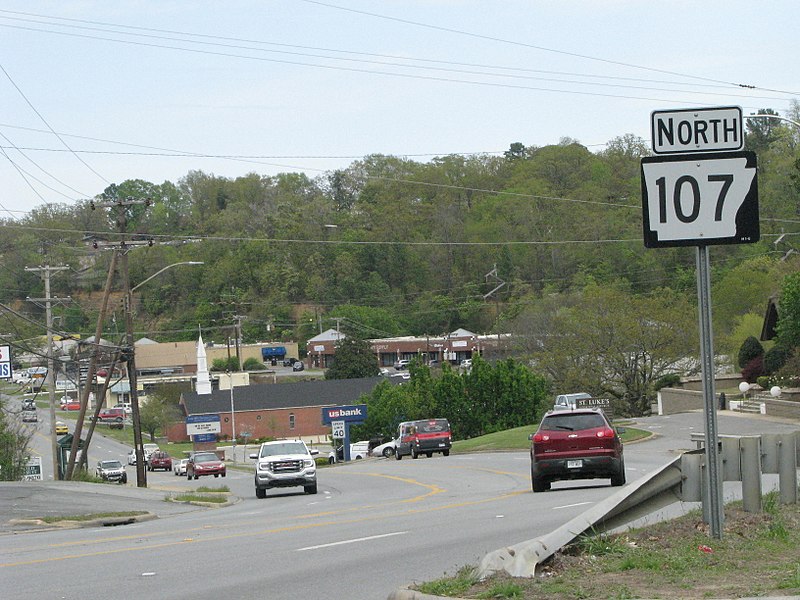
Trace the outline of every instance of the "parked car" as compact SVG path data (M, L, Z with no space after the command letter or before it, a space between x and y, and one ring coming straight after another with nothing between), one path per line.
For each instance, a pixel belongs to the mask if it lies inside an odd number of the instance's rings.
M572 410L552 410L546 413L536 432L530 436L531 442L530 450L532 490L537 493L549 490L553 481L578 479L611 478L611 486L623 486L626 481L623 447L617 432L601 409L576 409Z
M449 456L451 445L451 434L449 422L445 419L438 418L404 422L399 425L395 448L395 458L400 461L404 455L409 455L414 459L418 458L421 453L430 458L434 452L441 453L445 456Z
M68 428L66 424L60 421L56 421L55 426L55 432L57 436L65 435L69 433L69 432Z
M173 473L177 476L182 476L186 475L186 467L188 462L188 458L183 458L185 459L173 460Z
M395 360L394 367L396 370L402 370L407 368L410 362L410 361L405 359L401 359L396 361Z
M298 360L292 364L292 367L293 371L302 371L304 370L305 366L303 362Z
M137 464L136 455L136 449L132 449L128 452L127 457L127 461L128 465L135 465Z
M214 452L197 452L188 459L186 467L186 475L188 479L196 479L201 476L214 475L214 477L226 477L226 467L223 461L222 462Z
M67 395L65 395L60 398L60 405L62 409L68 403L72 402L74 400Z
M467 370L471 369L472 365L472 359L462 359L460 363L460 368L464 370Z
M37 414L35 410L24 410L22 413L22 422L27 423L34 423L38 422L38 418Z
M382 456L388 458L395 454L396 443L397 442L393 439L389 441L379 445L373 448L370 455L379 457Z
M119 404L115 404L114 409L122 409L124 417L125 416L126 417L130 415L132 411L131 406L126 404L118 403Z
M250 454L250 458L256 461L254 480L256 497L260 499L265 498L268 489L279 487L292 487L303 486L305 493L312 494L317 494L317 476L316 463L314 457L320 453L315 449L310 450L302 440L282 440L262 443L257 454Z
M170 455L163 451L158 450L149 455L147 463L147 468L149 471L153 471L161 469L168 471L172 469L172 459Z
M288 357L283 359L282 364L285 367L289 367L294 365L297 361L297 359L293 357Z
M108 423L110 428L116 428L123 429L125 417L125 412L123 408L105 408L100 411L97 419L99 423Z
M125 484L127 481L127 475L124 467L119 460L105 460L97 462L95 472L96 476L106 481L113 481Z
M31 398L27 398L22 400L22 409L23 411L32 410L36 410L36 406L35 401Z
M80 402L76 400L70 400L70 401L62 405L61 409L68 411L75 411L80 410L81 406Z
M360 441L350 445L350 460L359 460L365 458L369 453L369 441ZM336 450L329 453L328 460L329 464L342 461L344 460L344 445L340 445Z

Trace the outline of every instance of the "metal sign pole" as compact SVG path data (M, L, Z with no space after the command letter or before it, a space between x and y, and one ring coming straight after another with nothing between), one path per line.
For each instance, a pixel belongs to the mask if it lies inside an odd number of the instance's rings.
M697 277L699 324L700 328L702 379L705 420L705 447L708 500L707 512L710 524L712 537L716 539L722 539L723 511L718 456L718 437L716 413L713 346L710 293L710 266L707 246L697 246Z

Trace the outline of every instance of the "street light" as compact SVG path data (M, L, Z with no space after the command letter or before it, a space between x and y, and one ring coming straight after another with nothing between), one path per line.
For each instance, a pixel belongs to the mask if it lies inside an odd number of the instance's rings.
M132 307L133 291L168 269L180 265L201 265L203 262L187 261L170 264L155 273L132 288L129 287L127 260L125 260L122 267L126 290L125 291L126 337L127 349L126 353L131 405L131 416L133 423L134 445L136 457L137 487L147 487L147 478L145 466L138 397L133 332Z
M202 265L205 263L201 261L187 261L183 262L179 262L168 265L161 269L144 280L132 288L131 288L130 292L132 293L140 287L165 271L173 267L184 265Z

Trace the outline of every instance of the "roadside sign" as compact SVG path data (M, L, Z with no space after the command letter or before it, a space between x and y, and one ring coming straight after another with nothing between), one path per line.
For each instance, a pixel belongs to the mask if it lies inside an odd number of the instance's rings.
M760 238L756 165L756 153L745 151L707 154L693 154L647 157L642 159L641 166L644 242L646 247L693 246L716 244L756 243Z
M330 424L335 420L341 420L350 423L361 423L367 418L367 404L342 406L330 407L322 407L322 418L323 424Z
M39 481L43 480L42 467L42 458L38 456L34 457L30 457L25 466L24 474L22 480L25 481Z
M0 347L0 379L10 379L13 374L11 364L11 359L10 346L4 345Z
M221 432L221 425L219 415L191 415L186 417L186 431L188 436L194 436L204 434L212 434Z
M701 152L736 151L742 149L744 141L743 135L742 108L737 106L712 108L668 110L652 111L651 118L652 148L656 154L696 153Z
M343 439L345 436L345 421L331 421L332 431L332 437L335 439Z

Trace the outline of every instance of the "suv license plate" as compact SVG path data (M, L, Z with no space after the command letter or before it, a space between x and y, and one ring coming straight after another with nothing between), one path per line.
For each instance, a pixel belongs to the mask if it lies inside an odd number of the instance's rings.
M582 468L582 460L568 460L566 465L568 469Z

